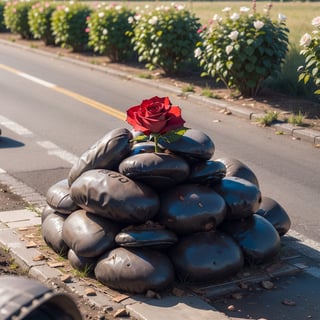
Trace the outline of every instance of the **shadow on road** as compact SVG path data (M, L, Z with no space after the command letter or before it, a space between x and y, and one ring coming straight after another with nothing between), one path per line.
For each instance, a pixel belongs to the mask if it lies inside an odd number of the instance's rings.
M19 141L12 139L8 137L2 136L0 136L0 149L9 148L16 148L25 146L25 144Z

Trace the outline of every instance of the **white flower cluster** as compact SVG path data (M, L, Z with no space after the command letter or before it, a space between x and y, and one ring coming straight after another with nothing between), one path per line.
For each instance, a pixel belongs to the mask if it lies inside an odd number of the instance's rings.
M319 28L320 26L320 16L318 16L314 18L311 23L314 27Z
M256 30L261 30L259 29L263 28L264 24L262 21L258 20L256 21L254 21L253 24Z
M300 42L300 46L305 47L311 46L310 45L313 38L309 33L306 33L301 37ZM311 24L316 28L319 28L320 30L320 16L318 16L313 19L312 20ZM315 35L320 31L313 31L313 34Z
M286 21L286 16L280 13L279 13L278 17L278 21L281 23L285 23Z
M201 48L197 47L194 52L195 59L196 58L197 58L201 56L202 52Z
M148 21L149 24L153 25L157 24L158 20L158 17L156 16L152 16Z
M241 14L245 14L249 12L251 8L245 7L240 7L240 14L238 13L235 12L230 15L230 19L234 21L240 20L239 19ZM253 22L253 24L255 29L258 30L262 29L264 26L264 22L260 21L261 20L257 20ZM231 32L228 36L232 41L236 41L238 39L239 33L237 30ZM228 45L225 50L228 56L232 51L234 47L232 46L234 45ZM218 15L214 15L213 20L213 21L218 22L218 23L222 21L222 18ZM229 7L225 7L222 11L228 15L231 10L231 8ZM279 21L285 21L286 17L283 15L279 15ZM196 49L195 54L196 55L200 56L199 50Z
M239 32L235 30L236 31L233 31L227 36L233 41L237 40L239 33Z
M312 40L312 36L308 33L306 33L301 37L300 42L300 46L308 47L310 44Z

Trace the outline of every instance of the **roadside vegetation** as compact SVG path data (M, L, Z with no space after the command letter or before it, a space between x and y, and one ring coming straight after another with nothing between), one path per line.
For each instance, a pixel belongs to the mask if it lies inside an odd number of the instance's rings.
M171 3L158 1L152 2L137 1L123 2L96 2L8 1L0 0L0 32L11 32L19 35L25 39L40 39L46 44L69 48L75 52L93 52L98 55L104 55L112 62L119 62L123 63L135 61L149 70L160 69L167 75L191 73L210 77L217 81L217 85L224 85L232 91L247 97L254 97L259 95L261 88L270 88L292 96L301 96L318 101L320 96L320 56L319 41L320 17L316 17L319 6L318 2L298 2L228 1L191 1ZM207 87L203 94L210 97L210 91ZM184 88L187 93L193 85L188 88Z
M270 126L275 122L278 120L278 112L270 111L263 116L257 119L259 124L263 125L264 126Z

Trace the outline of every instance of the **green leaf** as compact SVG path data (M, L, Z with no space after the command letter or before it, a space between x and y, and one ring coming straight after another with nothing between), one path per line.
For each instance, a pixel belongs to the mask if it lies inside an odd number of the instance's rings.
M226 66L229 71L233 66L233 62L229 60L229 61L226 62Z
M312 73L313 77L317 77L319 72L319 69L317 68L313 68Z
M306 74L304 78L304 84L307 84L310 79L310 75L308 74Z
M307 56L306 57L305 59L306 63L310 61L310 60L314 58L314 54L311 54Z
M254 64L256 63L257 59L258 59L256 55L252 55L250 58L250 62Z
M305 76L305 73L301 73L300 75L299 73L298 80L299 82L303 80Z
M266 68L262 67L258 67L260 66L256 67L256 71L258 74L265 75L266 73Z
M175 130L172 130L163 135L162 134L160 139L164 138L162 139L166 140L169 143L171 143L179 140L189 128L183 127Z
M249 88L254 88L256 86L256 82L253 80L248 80L250 81L246 81L248 82L246 83Z
M309 61L306 66L307 70L309 68L316 63L316 61L312 59L312 60Z
M132 141L136 142L140 142L147 141L148 140L148 136L143 134L141 135L140 135L131 140Z
M254 47L250 46L248 47L246 47L245 50L246 54L250 56L254 53L255 49Z
M254 43L254 39L248 39L247 41L247 45L250 46Z
M254 71L255 67L254 64L249 63L248 62L245 66L246 71L250 72Z
M246 60L247 56L244 54L240 52L239 51L238 57L241 62L244 62Z
M270 68L272 64L271 64L270 60L266 59L265 58L262 62L263 64L266 68Z

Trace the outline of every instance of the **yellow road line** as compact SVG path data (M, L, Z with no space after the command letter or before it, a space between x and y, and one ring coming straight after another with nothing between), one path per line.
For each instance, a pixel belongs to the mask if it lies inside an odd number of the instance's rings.
M113 108L98 102L94 100L63 88L61 87L56 86L52 88L52 89L67 96L72 97L72 98L90 106L101 111L121 120L125 121L126 118L125 113Z
M17 74L19 71L17 70L2 64L0 64L0 68L10 72L13 73Z
M0 69L2 69L20 76L44 86L57 92L63 94L83 103L89 106L108 114L125 122L126 117L125 113L111 107L89 98L76 93L53 84L43 80L24 73L16 69L7 66L0 63Z

